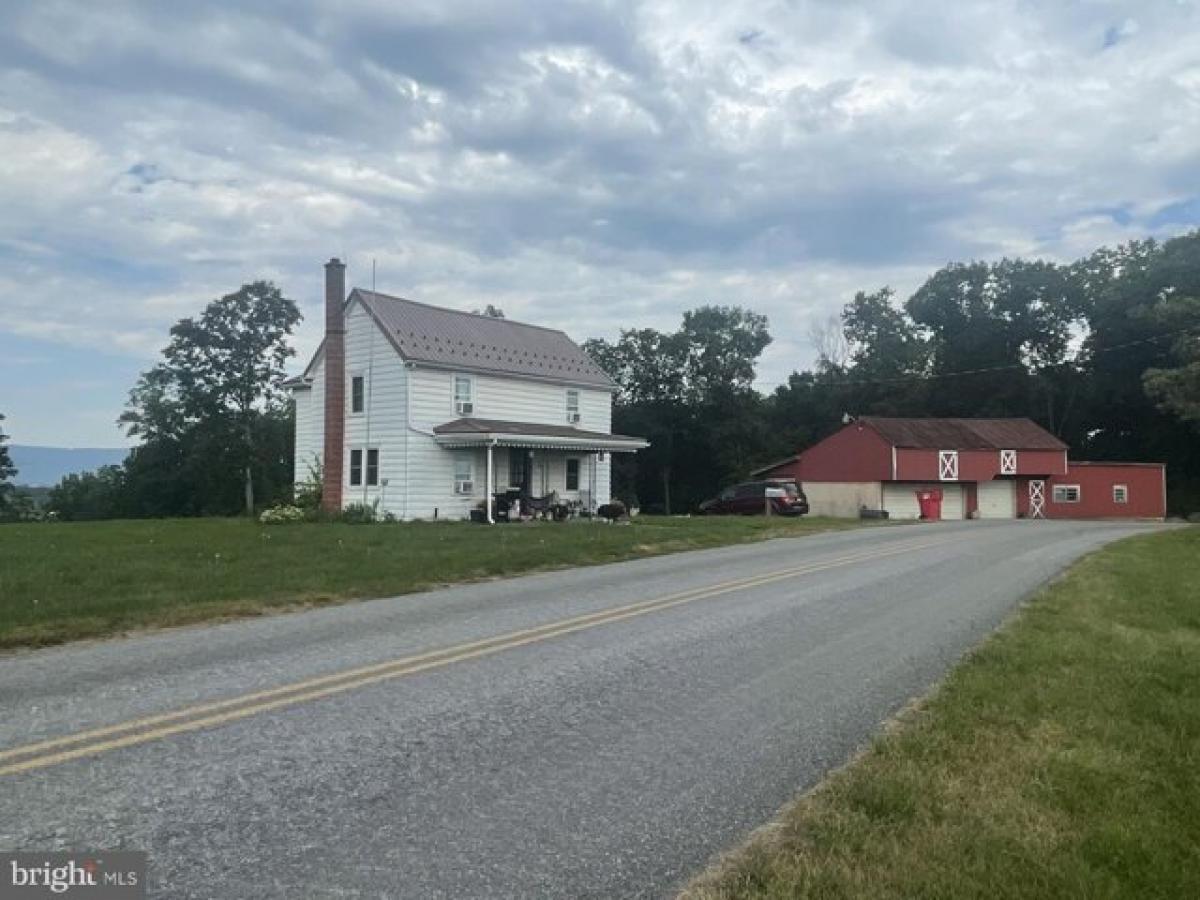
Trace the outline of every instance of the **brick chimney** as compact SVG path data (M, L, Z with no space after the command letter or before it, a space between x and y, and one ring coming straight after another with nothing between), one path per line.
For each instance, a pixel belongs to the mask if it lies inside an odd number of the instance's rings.
M345 289L345 264L333 257L325 266L325 356L323 478L322 505L327 512L338 513L342 508L343 490L345 416L345 326L344 311Z

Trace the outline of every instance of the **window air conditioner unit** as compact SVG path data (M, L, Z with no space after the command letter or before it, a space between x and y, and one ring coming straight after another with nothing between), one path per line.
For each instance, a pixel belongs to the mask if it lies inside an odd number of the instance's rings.
M459 494L469 494L473 493L473 481L457 481L455 484L455 491Z
M578 424L581 420L581 416L579 412L569 412L567 415L567 421L571 424Z
M473 412L473 403L468 401L460 401L456 403L456 409L459 415L471 415Z

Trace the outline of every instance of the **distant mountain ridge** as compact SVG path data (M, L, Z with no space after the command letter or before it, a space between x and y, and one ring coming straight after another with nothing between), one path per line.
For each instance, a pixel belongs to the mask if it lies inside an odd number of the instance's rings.
M130 451L126 448L72 448L11 444L9 448L12 461L18 472L13 480L15 484L32 487L47 487L55 485L66 475L94 470L102 466L121 464Z

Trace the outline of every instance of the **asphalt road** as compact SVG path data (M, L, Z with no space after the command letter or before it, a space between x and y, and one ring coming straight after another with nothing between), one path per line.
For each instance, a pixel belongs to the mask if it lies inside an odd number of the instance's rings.
M360 897L663 897L855 751L891 713L927 688L1030 593L1081 554L1151 525L1016 521L952 523L871 529L713 550L483 584L288 615L0 657L0 849L142 849L150 852L152 896L177 898Z

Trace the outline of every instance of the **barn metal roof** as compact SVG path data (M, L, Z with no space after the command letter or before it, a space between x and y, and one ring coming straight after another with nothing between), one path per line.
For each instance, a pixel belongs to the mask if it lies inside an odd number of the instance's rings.
M957 449L1066 450L1066 444L1028 418L906 418L862 416L857 421L874 429L889 443L897 447L925 449Z
M563 331L463 311L433 306L402 298L355 288L350 298L357 296L372 315L404 358L419 363L505 375L516 375L611 389L615 388L614 382Z

